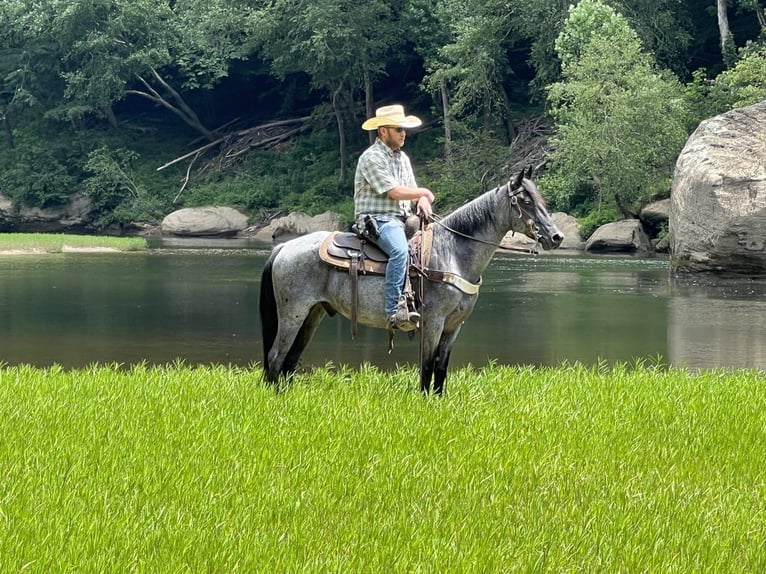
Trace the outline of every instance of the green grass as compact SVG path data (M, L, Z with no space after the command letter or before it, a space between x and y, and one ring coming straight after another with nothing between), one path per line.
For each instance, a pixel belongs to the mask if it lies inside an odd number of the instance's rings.
M95 366L73 370L0 367L0 572L526 572L764 572L766 566L766 377L758 370L692 372L648 366L490 367L453 370L443 399L424 397L416 390L416 371L409 367L385 374L370 366L359 370L323 368L300 376L280 394L263 384L258 368L178 366L157 367Z
M25 233L0 233L0 251L22 251L56 253L61 252L67 248L82 249L106 249L124 251L138 251L147 249L147 240L142 237L85 236L61 234Z

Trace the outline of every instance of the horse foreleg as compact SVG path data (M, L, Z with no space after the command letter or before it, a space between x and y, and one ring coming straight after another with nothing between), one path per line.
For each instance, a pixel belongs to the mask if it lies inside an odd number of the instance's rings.
M275 344L269 352L269 366L268 379L275 383L282 377L289 377L295 370L303 352L313 336L326 313L320 303L310 309L301 323L295 320L280 322L279 328Z
M420 391L425 394L430 394L431 383L434 369L434 362L433 357L424 358L420 366Z
M444 386L452 348L457 337L459 329L451 333L443 333L438 345L436 354L434 358L434 373L433 390L436 395L442 395L444 391Z
M420 389L422 393L429 394L431 390L431 385L437 360L438 352L438 343L441 337L442 323L437 327L430 324L424 324L421 334L422 339L420 374Z

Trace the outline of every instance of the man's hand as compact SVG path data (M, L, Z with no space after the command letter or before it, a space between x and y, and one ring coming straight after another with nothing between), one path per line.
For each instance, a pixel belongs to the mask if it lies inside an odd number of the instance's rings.
M433 213L431 203L432 205L432 199L429 199L429 197L424 195L418 200L416 208L416 213L423 216L427 219L429 219ZM433 199L433 193L429 196Z

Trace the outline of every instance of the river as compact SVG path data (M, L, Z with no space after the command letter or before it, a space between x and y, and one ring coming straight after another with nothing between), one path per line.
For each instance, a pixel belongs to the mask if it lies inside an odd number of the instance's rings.
M163 240L144 253L106 254L0 255L0 363L45 366L82 367L96 363L159 364L180 361L190 364L233 364L246 366L262 360L257 305L261 270L269 248L246 240L193 241ZM528 256L498 253L486 271L477 307L463 328L453 350L451 366L484 365L491 361L504 364L558 365L564 362L603 363L650 361L694 368L735 367L766 368L766 333L762 318L766 309L766 281L753 279L671 278L667 259L551 254ZM386 332L362 327L355 341L350 338L350 322L341 318L326 319L304 356L303 366L371 363L385 370L418 362L418 340L398 334L393 353L388 354Z

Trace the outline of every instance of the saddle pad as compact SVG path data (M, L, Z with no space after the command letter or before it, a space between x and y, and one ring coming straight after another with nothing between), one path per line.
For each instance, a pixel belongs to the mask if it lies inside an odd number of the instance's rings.
M349 254L350 251L360 254L361 241L354 234L346 232L332 232L321 244L319 250L319 256L321 260L330 265L339 269L350 269L352 261ZM365 244L365 255L359 266L359 271L362 273L378 275L385 275L387 256L376 246L369 244ZM381 261L377 261L368 256L367 247L373 247L382 254L384 259ZM336 236L343 236L340 240L342 244L350 244L353 246L341 247L336 242ZM355 249L352 243L348 236L357 240ZM381 255L374 255L379 258Z

